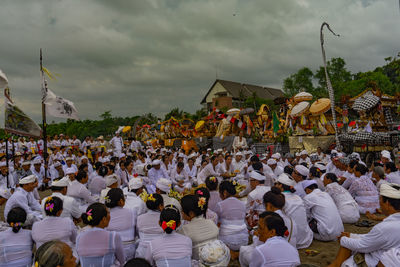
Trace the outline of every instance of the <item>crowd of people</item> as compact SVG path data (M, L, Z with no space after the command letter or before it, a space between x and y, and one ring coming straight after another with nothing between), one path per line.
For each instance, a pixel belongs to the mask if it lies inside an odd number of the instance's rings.
M43 140L5 140L0 142L0 204L4 206L4 220L0 224L0 266L77 266L78 261L81 266L228 266L231 260L239 260L241 266L301 266L298 249L308 248L314 240L327 241L339 240L340 245L338 255L330 266L400 266L400 174L389 151L381 151L381 158L370 166L365 164L357 153L347 155L340 151L332 150L324 154L321 149L310 155L304 150L293 155L289 153L257 154L249 149L245 142L236 142L232 150L207 148L200 151L148 146L131 138L125 140L118 133L109 141L88 137L81 141L75 137L57 135L47 140L49 156L45 157ZM359 223L361 213L374 220L382 220L366 234L344 233L344 224Z

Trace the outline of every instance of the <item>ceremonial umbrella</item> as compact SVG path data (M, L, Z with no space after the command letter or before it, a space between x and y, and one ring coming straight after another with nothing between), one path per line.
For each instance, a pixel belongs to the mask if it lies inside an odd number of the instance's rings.
M8 83L8 80L5 74L0 70L0 89L7 87Z
M292 108L291 113L291 117L298 117L300 116L308 110L309 106L309 102L304 101L297 104L297 105Z
M380 100L380 98L376 96L370 91L369 91L362 96L356 99L352 107L354 110L358 111L362 111L367 110L372 108L378 104Z
M197 122L195 126L195 130L198 131L199 131L204 127L205 123L205 121L201 120Z
M311 101L313 97L312 94L305 92L301 92L297 94L294 97L294 101L297 103L304 101Z
M310 106L309 110L312 115L316 116L324 113L330 109L331 105L330 99L326 98L322 98L317 100Z
M231 108L233 109L229 109L226 114L229 115L235 115L240 112L240 109L236 108Z

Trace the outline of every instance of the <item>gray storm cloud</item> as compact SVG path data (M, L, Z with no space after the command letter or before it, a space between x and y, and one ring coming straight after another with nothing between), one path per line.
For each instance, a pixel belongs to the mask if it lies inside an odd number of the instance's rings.
M329 1L311 0L283 1L261 0L218 0L175 0L159 1L89 0L85 1L71 0L16 1L2 0L0 11L0 67L8 76L13 97L19 106L36 121L40 120L40 97L39 48L44 48L46 68L60 75L57 82L49 82L50 88L56 93L74 102L80 113L80 117L93 119L106 110L112 110L113 115L130 116L151 112L161 116L175 106L191 113L200 107L199 103L218 73L218 78L282 88L282 79L306 65L315 71L321 64L319 37L319 27L324 20L343 37L337 38L326 35L327 58L343 56L352 72L369 70L384 63L384 57L396 55L400 51L399 42L400 35L398 2L393 0L343 0Z

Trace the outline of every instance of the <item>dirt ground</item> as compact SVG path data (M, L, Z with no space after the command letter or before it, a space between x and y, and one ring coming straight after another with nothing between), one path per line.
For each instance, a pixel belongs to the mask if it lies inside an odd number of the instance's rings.
M308 249L315 250L319 252L317 255L312 256L305 253L306 249L303 249L299 250L302 265L303 264L310 264L316 266L326 266L331 263L331 262L335 257L337 253L339 246L338 242L334 241L335 242L323 242L314 240L310 247ZM354 225L345 224L345 232L357 233L361 234L369 232L371 228L363 227L358 227ZM229 265L233 267L240 267L239 261L234 261L232 260ZM40 192L41 199L51 194L48 189L48 191ZM3 217L4 209L4 204L0 208L0 219L4 221L4 215ZM361 216L360 220L368 219L364 216ZM375 224L379 222L371 221Z

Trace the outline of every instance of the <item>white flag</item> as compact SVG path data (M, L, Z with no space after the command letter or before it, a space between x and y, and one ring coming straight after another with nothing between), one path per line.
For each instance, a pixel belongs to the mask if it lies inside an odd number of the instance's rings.
M44 103L46 104L46 108L47 114L48 114L55 117L71 119L79 120L78 115L78 113L73 103L73 102L70 101L61 97L55 95L51 90L47 89L47 92L46 97Z

